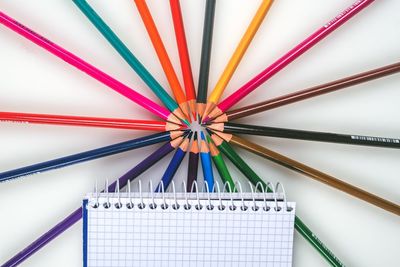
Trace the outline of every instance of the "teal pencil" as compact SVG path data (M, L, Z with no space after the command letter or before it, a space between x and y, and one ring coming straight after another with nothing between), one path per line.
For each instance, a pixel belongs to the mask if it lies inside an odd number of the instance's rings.
M185 117L177 103L174 100L156 80L127 47L112 30L102 19L95 11L87 2L86 0L73 0L74 3L99 31L130 66L146 84L170 111L176 116L181 119L188 125L188 121L184 119Z

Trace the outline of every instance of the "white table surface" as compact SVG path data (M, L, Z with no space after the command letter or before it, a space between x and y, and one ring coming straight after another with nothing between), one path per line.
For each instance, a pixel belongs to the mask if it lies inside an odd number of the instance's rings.
M0 25L0 111L11 111L146 119L155 118L133 103L6 28ZM347 266L399 266L400 224L399 217L244 151L239 151L265 180L273 182L281 181L285 186L289 200L297 202L297 214ZM101 184L106 179L113 180L120 176L154 150L154 146L22 179L0 184L0 263L4 262L81 205L82 197L93 188L96 178ZM348 22L241 102L241 106L393 63L400 59L400 0L377 1ZM400 78L398 74L378 80L246 118L241 120L246 123L281 127L392 137L400 137L399 112ZM43 0L39 1L1 0L0 9L6 13L149 97L156 99L138 77L80 12L71 1ZM400 203L399 150L258 137L252 139L270 148L392 201ZM354 0L304 1L276 0L225 92L225 97L351 4ZM142 136L147 133L122 130L12 124L0 124L0 172ZM167 87L167 82L135 6L132 0L106 1L89 1L163 86ZM253 0L218 0L217 6L211 68L210 85L214 85L260 2ZM81 223L78 223L25 262L22 266L80 266L82 261ZM196 83L198 77L204 10L204 1L181 0L192 65ZM153 0L148 2L174 65L181 79L179 61L168 1ZM296 232L294 251L294 266L325 266L327 262ZM160 177L169 161L167 157L143 176L143 180ZM176 177L178 182L186 176L186 158ZM232 171L238 180L245 181L238 172Z

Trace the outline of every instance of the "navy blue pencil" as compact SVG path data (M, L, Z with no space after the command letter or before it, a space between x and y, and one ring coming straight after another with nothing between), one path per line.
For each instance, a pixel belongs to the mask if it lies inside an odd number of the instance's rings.
M162 177L160 182L155 190L155 192L159 192L166 191L181 163L187 152L190 141L192 134L191 132L188 137L183 141L177 149L166 170Z
M214 179L212 167L211 158L210 152L203 132L201 132L200 154L202 169L203 169L204 179L205 182L208 186L208 190L211 192L215 191L214 190Z
M185 132L179 131L174 131L172 132L164 132L146 136L128 141L115 144L109 146L103 147L56 159L32 165L0 173L0 182L2 182L20 177L31 175L51 170L60 168L79 163L123 152L166 141L172 140L182 135Z

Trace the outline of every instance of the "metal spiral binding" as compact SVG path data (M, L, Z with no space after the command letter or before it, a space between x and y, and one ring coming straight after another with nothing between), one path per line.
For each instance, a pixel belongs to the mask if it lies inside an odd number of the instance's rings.
M126 203L121 202L121 193L119 180L117 180L114 194L108 191L109 182L106 179L105 186L105 190L99 193L97 180L95 184L94 201L90 204L91 208L96 209L101 205L106 209L112 208L112 204L109 197L116 198L115 208L118 209L125 207L130 210L136 206L139 209L145 209L147 205L149 209L153 210L159 208L163 210L171 209L176 210L182 209L189 210L193 208L200 210L206 209L211 210L217 209L221 211L227 210L234 211L239 208L242 212L250 209L257 212L261 209L266 212L270 211L272 207L275 212L279 212L283 209L278 204L278 196L281 191L283 197L284 209L286 212L290 212L294 209L288 205L285 190L282 184L279 182L274 186L269 181L264 184L258 182L255 187L249 182L250 192L243 192L242 185L240 182L235 182L233 189L229 183L224 183L222 189L219 183L215 182L213 186L213 192L210 192L208 183L204 183L200 191L197 181L194 181L191 187L191 192L186 192L186 183L182 182L182 192L177 192L174 181L169 185L170 192L166 192L165 187L162 181L158 184L160 189L159 192L154 192L153 182L150 180L148 184L149 191L145 193L142 192L142 181L138 180L138 191L134 197L131 188L131 183L128 182L125 195ZM274 205L273 207L268 206L268 200L267 195L272 193ZM260 201L260 193L263 197L263 205L257 204L256 197ZM133 198L139 199L139 203L134 203ZM218 205L215 206L213 200L218 200ZM184 201L183 205L179 204L179 200ZM100 204L100 197L105 198ZM161 200L161 204L157 203L156 199ZM245 204L249 202L249 198L253 204ZM206 201L206 205L202 205L202 201ZM250 196L245 200L245 194ZM171 205L167 202L173 201ZM149 199L145 202L144 198ZM226 201L230 202L229 206ZM240 205L236 204L240 201ZM178 194L181 196L179 199Z

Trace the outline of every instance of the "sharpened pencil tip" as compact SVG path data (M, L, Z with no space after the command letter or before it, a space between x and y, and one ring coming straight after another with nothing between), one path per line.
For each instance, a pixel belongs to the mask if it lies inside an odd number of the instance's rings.
M190 140L193 134L193 132L191 130L188 135L188 137Z
M210 129L206 128L206 132L207 131L209 135L212 135L213 133Z
M195 132L194 135L194 140L197 140L198 136L197 132Z

